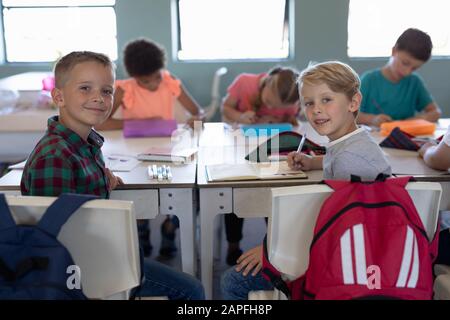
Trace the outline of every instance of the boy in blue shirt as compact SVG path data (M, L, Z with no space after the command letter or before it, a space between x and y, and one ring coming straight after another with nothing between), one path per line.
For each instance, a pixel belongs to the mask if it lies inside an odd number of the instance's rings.
M392 54L387 64L382 68L366 72L361 78L361 90L363 97L357 123L378 126L384 122L395 120L414 119L423 119L434 122L439 119L441 111L425 87L421 78L414 72L431 58L432 44L430 36L421 30L410 28L402 33L392 50Z

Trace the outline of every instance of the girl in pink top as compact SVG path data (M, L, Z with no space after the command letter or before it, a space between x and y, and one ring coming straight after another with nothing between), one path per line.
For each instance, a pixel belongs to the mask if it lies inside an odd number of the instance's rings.
M173 77L165 68L165 53L164 49L152 41L145 39L138 39L127 44L124 51L124 64L127 72L131 78L123 80L116 80L113 109L110 115L114 115L118 108L121 108L122 119L149 119L153 118L166 119L174 119L174 105L177 100L192 116L188 123L192 126L194 121L202 119L203 110L188 93L179 80ZM114 119L111 117L102 126L97 128L101 130L116 129L122 128L123 120Z
M192 128L195 120L203 120L203 111L186 90L178 79L174 78L165 68L165 54L164 49L152 41L145 39L138 39L127 44L124 51L124 64L127 72L131 78L123 80L117 80L115 84L114 102L111 116L121 107L122 119L115 119L111 117L102 125L95 128L101 130L122 129L124 120L135 119L174 119L174 105L177 100L192 116L188 123ZM171 257L176 249L174 242L175 238L175 231L178 227L179 222L177 218L168 216L161 226L162 240L160 251L160 256ZM152 249L150 240L149 220L138 220L138 229L140 244L143 249L145 256L150 256Z
M222 111L225 119L230 122L248 124L259 123L289 122L297 126L296 116L299 110L299 96L296 82L298 74L295 70L288 68L276 67L267 73L255 74L250 74L244 73L238 76L228 88L228 93L224 100Z
M298 72L293 69L289 68L276 67L267 73L255 74L250 74L244 73L238 76L229 87L227 96L224 99L222 110L225 121L233 123L251 124L256 123L274 123L289 122L295 126L298 125L296 116L299 111L299 95L297 82ZM243 220L233 213L225 215L225 224L226 236L228 243L228 249L226 259L227 264L231 265L235 265L242 253L240 246L240 242L242 238Z

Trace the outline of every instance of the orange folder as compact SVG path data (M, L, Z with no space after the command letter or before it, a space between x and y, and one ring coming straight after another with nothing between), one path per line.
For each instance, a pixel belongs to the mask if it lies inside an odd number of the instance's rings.
M380 130L381 128L380 134L383 136L388 136L395 127L399 127L403 131L414 136L425 135L433 135L436 128L436 124L422 119L415 119L413 120L404 120L388 122L385 122L380 125Z

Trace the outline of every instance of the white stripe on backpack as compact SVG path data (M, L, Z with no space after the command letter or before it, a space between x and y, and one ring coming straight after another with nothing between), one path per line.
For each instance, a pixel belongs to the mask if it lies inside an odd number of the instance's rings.
M414 252L412 269L411 273L410 278L407 285L408 288L415 288L417 284L419 272L419 266L418 249L417 240L414 234Z
M404 288L406 285L406 279L407 281L409 271L411 267L411 257L413 253L413 244L418 242L415 239L414 233L410 226L406 226L406 234L405 245L403 249L403 254L402 263L400 267L400 272L398 273L397 284L396 283L397 288Z
M367 285L366 260L365 252L364 233L363 224L359 224L350 229L346 230L344 234L342 235L340 240L341 250L341 254L342 270L343 274L344 284L355 284L354 278L352 257L354 252L355 258L356 276L358 284ZM351 238L351 233L353 230L353 251L352 253Z
M353 225L354 247L355 257L355 261L357 276L357 283L363 285L367 285L367 278L366 257L365 252L364 233L363 224L359 224L354 226Z
M349 229L345 231L345 233L341 236L340 240L341 254L342 270L343 274L344 284L354 284L353 270L352 259L351 242L350 235L350 229Z

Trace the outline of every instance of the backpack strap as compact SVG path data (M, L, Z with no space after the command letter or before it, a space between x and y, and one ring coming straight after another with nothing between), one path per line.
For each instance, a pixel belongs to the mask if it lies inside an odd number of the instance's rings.
M263 267L261 271L263 276L273 284L273 286L282 292L290 299L291 295L288 285L282 278L281 275L270 262L268 258L267 247L267 234L266 234L263 241Z
M59 196L47 209L37 226L41 229L54 236L57 237L59 233L61 228L74 212L78 210L85 202L100 198L97 196L87 195L73 194L67 193Z
M16 224L12 216L7 201L6 203L6 198L4 194L0 194L0 230L16 226Z

